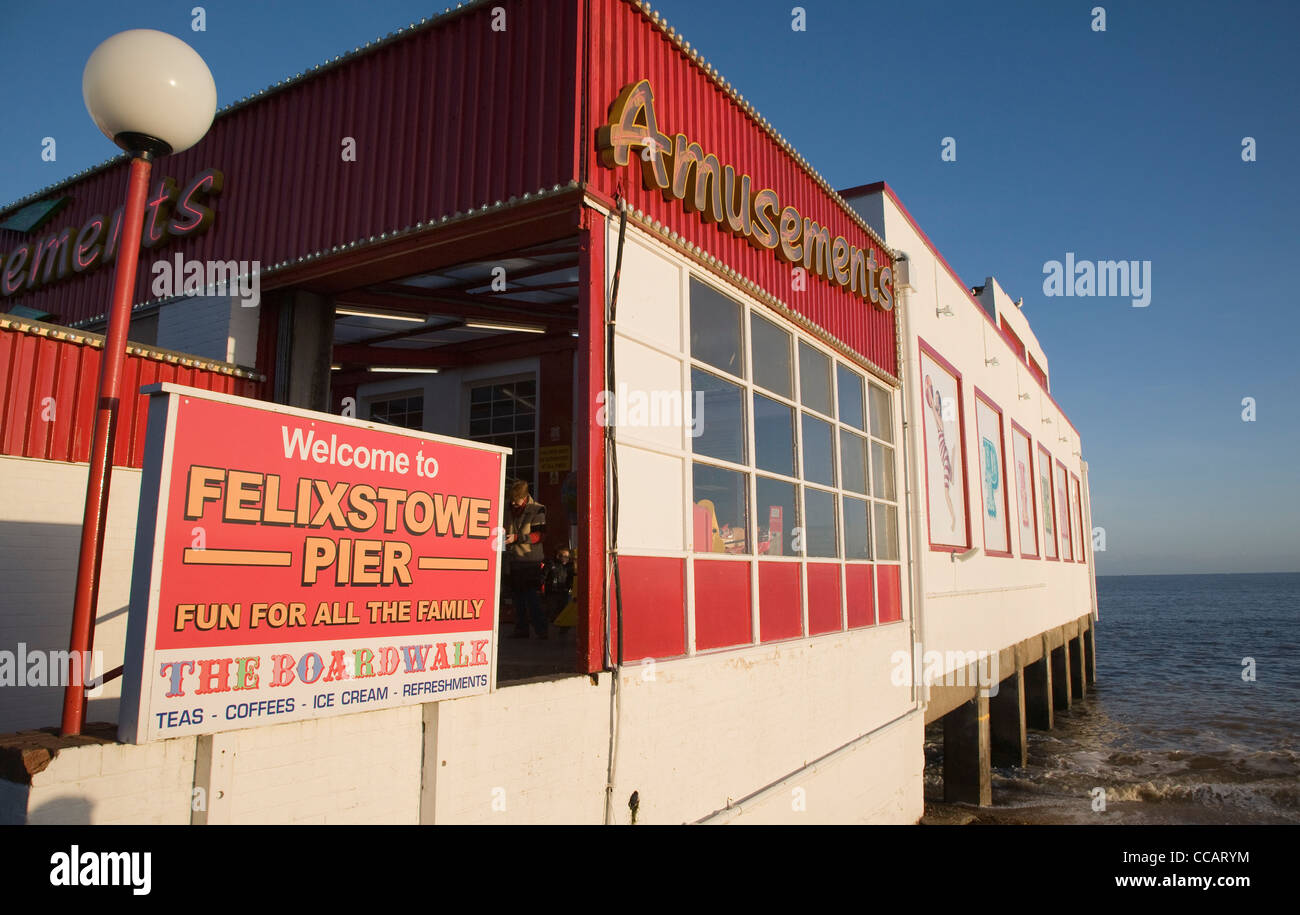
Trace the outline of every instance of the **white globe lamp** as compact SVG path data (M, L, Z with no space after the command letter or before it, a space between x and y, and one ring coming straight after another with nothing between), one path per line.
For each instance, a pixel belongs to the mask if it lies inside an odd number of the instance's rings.
M209 69L197 52L178 38L157 30L137 29L114 34L99 45L90 56L83 73L83 98L93 121L106 136L133 155L142 153L157 157L180 152L196 144L207 133L216 110L216 87Z

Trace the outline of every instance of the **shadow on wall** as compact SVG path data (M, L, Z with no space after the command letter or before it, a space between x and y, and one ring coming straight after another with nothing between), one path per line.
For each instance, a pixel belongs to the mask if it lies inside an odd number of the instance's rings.
M94 804L85 796L72 795L58 798L39 804L27 813L26 825L83 825L91 823Z
M67 666L49 653L68 651L81 525L0 520L0 734L60 724ZM97 615L94 646L100 653L100 673L123 664L128 608L126 604L131 573L129 551L105 547L100 605L115 607ZM120 678L104 685L99 695L88 699L87 721L117 722L121 683ZM52 660L59 669L50 670Z

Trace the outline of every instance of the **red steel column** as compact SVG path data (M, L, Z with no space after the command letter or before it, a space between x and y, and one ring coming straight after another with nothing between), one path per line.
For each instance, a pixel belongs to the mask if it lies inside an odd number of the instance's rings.
M605 259L606 219L598 212L584 207L579 256L579 291L578 404L576 417L578 449L574 464L578 474L578 538L579 576L578 587L580 614L578 641L579 662L587 673L604 669L606 594L606 505L605 450L604 429L596 423L597 395L604 387L605 365Z
M122 224L113 295L102 361L80 548L70 646L73 669L87 670L92 649L108 503L121 381L151 166L150 159L138 156L131 159L126 203ZM85 719L85 677L70 677L65 692L62 725L63 735L79 735Z

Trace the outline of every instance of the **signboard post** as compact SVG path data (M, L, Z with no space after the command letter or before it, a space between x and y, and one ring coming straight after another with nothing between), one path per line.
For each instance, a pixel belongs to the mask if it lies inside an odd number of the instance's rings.
M404 705L488 692L495 678L502 504L506 449L162 383L146 390L151 396L127 639L119 739L133 743Z

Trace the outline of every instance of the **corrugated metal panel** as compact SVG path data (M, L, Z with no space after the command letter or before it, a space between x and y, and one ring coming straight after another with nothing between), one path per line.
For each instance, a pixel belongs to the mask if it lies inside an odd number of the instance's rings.
M623 0L590 0L589 69L584 84L587 123L583 132L589 183L610 197L620 183L630 205L661 221L818 326L892 375L898 375L894 316L818 277L809 277L807 291L791 290L791 269L768 250L756 250L748 242L686 212L679 201L665 201L659 192L644 189L638 167L609 169L599 165L594 148L594 130L607 120L609 106L626 85L647 78L653 86L660 131L670 135L681 133L755 181L754 191L771 186L784 206L789 205L861 249L875 248L878 261L891 263L885 249L784 148L637 7Z
M206 234L143 253L134 301L150 300L150 264L157 258L260 261L264 268L336 246L576 180L574 141L578 0L496 0L452 13L331 68L219 116L202 143L156 165L152 182L171 175L181 186L207 167L223 171L226 187L215 203L216 221ZM0 311L20 303L73 323L105 314L111 294L112 267L0 300ZM94 213L111 214L125 196L126 168L123 162L57 191L74 198L45 231L81 225ZM32 240L15 232L0 231L0 253ZM342 161L343 140L349 137L356 141L356 162ZM507 29L492 30L493 7L505 8Z
M80 463L89 459L102 352L102 338L50 327L6 320L0 327L0 446L2 454ZM124 396L119 412L113 464L140 468L143 459L147 419L147 396L137 392L143 386L159 382L174 382L199 388L255 398L263 396L262 383L250 377L241 377L211 369L170 362L162 353L146 354L134 349L127 352L122 383L123 390L135 394ZM66 331L65 340L56 336Z

